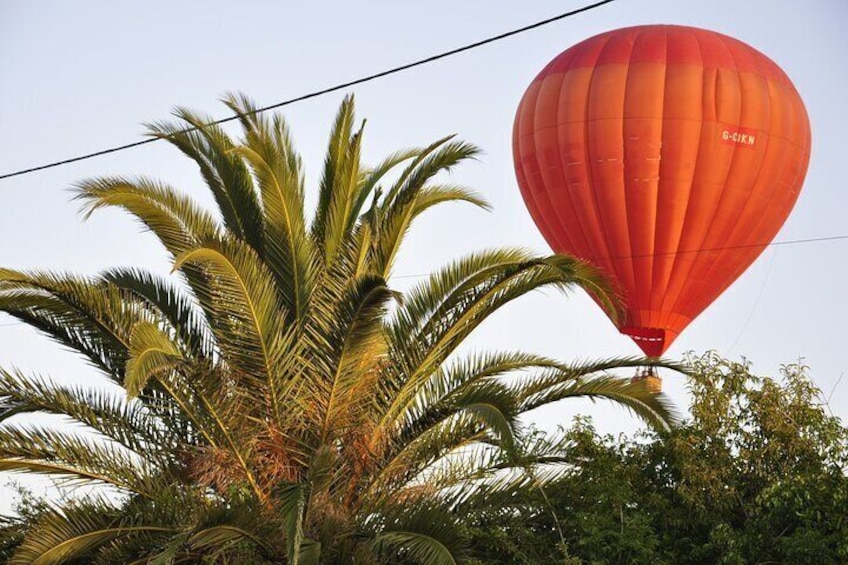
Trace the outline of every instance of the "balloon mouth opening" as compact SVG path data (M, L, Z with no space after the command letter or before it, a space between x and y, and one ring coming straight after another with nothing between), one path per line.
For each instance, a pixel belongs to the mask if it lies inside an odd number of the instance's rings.
M639 327L623 327L619 330L632 339L648 357L658 357L662 355L671 344L677 336L677 333L663 328Z

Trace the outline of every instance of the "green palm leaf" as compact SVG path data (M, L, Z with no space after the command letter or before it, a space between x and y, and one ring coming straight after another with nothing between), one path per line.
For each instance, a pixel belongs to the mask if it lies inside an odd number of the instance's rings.
M230 95L224 100L238 116L244 116L242 121L245 131L245 142L232 150L243 158L251 168L260 188L265 233L264 238L268 259L268 264L274 273L285 299L285 305L295 319L300 319L305 314L315 272L315 248L307 233L304 212L304 182L300 157L294 149L287 125L280 115L267 120L263 115L255 113L255 105L245 97Z
M60 510L56 509L46 515L28 531L24 541L10 560L8 565L57 565L89 557L91 550L122 536L144 533L166 534L173 530L169 528L156 526L126 524L122 523L119 514L115 508L100 501L91 501Z
M177 441L176 430L163 426L154 407L146 407L139 401L128 401L114 393L96 389L63 387L36 377L29 377L19 373L0 371L0 423L20 414L48 413L65 417L84 430L100 434L134 452L157 459L159 446Z
M156 468L143 469L140 458L116 446L43 427L7 424L0 429L0 471L26 471L48 475L74 482L92 481L110 485L125 491L150 496L155 492L151 481Z
M147 125L151 135L170 142L198 164L205 181L213 195L227 229L261 252L263 243L263 230L261 209L250 173L245 163L231 152L235 145L219 126L210 123L214 121L209 117L200 116L185 108L178 108L174 114L185 123L179 124L160 122Z
M97 366L103 369L116 380L120 380L126 362L130 331L139 320L152 320L156 315L144 303L113 285L77 277L47 273L24 273L7 269L0 269L0 309L34 326L61 343L84 354Z
M102 279L132 293L137 297L144 300L152 308L157 309L177 334L181 342L190 352L203 358L210 358L213 345L213 339L204 313L191 295L187 294L183 288L170 280L140 269L130 268L118 268L108 270L101 274Z
M290 352L292 330L285 325L285 313L272 275L254 251L235 239L224 238L206 241L203 246L187 252L176 258L174 268L179 269L188 264L197 264L204 267L212 277L200 300L212 323L212 329L225 360L241 378L266 382L276 378L279 367L278 362ZM280 408L277 398L274 409L277 413Z
M181 353L170 336L162 332L157 325L146 322L141 322L134 327L131 333L129 343L129 353L124 380L124 386L130 398L135 398L146 388L149 380L169 371L174 370L179 362L183 360Z
M162 183L144 178L130 179L119 177L105 177L77 183L75 198L83 202L83 213L86 218L99 209L109 206L122 208L137 218L148 229L155 234L166 249L173 255L177 255L194 246L200 241L213 236L219 233L219 226L212 216L188 197Z

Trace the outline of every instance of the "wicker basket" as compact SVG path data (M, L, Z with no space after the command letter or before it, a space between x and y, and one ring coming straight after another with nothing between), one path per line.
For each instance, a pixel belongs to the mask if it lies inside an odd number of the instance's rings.
M662 379L651 369L641 371L631 379L631 383L636 383L641 382L647 391L654 393L660 393L662 390Z

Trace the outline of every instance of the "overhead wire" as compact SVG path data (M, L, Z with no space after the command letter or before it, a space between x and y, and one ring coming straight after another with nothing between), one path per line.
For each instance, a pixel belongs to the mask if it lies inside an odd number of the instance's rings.
M595 258L596 261L601 260L610 260L633 259L682 255L696 253L702 253L726 250L752 248L765 248L782 246L843 240L848 240L848 234L829 236L778 241L767 243L749 244L730 246L722 246L660 253L631 255L621 255ZM417 278L430 276L430 273L421 273L417 274L399 275L391 278Z
M777 241L764 244L751 244L732 246L715 247L664 253L609 257L605 258L614 260L623 259L642 258L705 252L758 247L766 248L793 245L848 240L848 234L843 235L825 236L820 237ZM389 278L393 279L420 278L430 276L434 273L414 273L412 274L396 275ZM16 324L0 324L0 327L10 326Z
M492 43L583 13L610 3L616 0L603 0L540 21L471 43L379 72L295 97L273 104L259 108L245 114L252 115L279 108L395 74ZM159 141L161 137L151 137L145 139L65 159L7 173L0 174L0 181L109 154L127 150ZM209 122L206 126L218 125L240 119L237 115ZM194 131L200 128L193 127L181 131L181 133Z

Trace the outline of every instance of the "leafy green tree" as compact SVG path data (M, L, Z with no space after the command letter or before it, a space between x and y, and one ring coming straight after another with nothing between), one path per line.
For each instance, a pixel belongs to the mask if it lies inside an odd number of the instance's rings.
M661 428L673 418L667 400L604 371L645 362L634 358L572 365L525 353L495 352L462 357L455 352L473 330L504 305L538 288L583 288L614 307L604 281L587 265L565 256L542 257L517 249L493 249L457 260L401 295L388 282L405 235L417 217L437 204L458 201L487 206L474 192L441 179L444 173L477 153L477 148L449 137L425 147L397 152L372 168L361 161L363 127L356 123L352 98L344 100L333 124L312 219L307 220L305 179L284 120L265 116L243 95L225 99L243 128L238 140L204 117L180 108L180 122L152 124L152 134L171 143L196 163L217 207L213 214L166 184L146 178L107 177L81 182L76 193L87 214L106 207L124 208L157 237L173 259L174 277L160 277L138 268L114 269L95 277L0 269L0 308L81 354L125 394L114 394L100 386L69 387L16 371L0 372L0 470L40 473L86 486L92 494L44 508L35 519L6 529L15 548L8 563L396 563L450 564L469 556L462 506L514 495L528 489L528 472L557 458L555 449L521 450L520 415L539 406L575 396L609 398ZM11 417L43 412L59 415L74 426L22 424Z
M724 563L784 562L789 563L843 563L848 557L848 429L828 413L820 392L810 380L803 365L795 364L782 367L782 381L752 375L749 363L733 363L710 355L693 360L695 378L692 382L692 424L672 433L645 461L656 466L665 459L665 479L675 485L679 512L666 514L677 521L668 525L681 533L691 533L680 547L680 554L703 555L703 559ZM652 489L659 493L663 483L655 482Z
M800 363L783 367L781 380L755 376L748 363L731 362L710 354L691 359L691 420L675 429L628 438L600 437L587 419L581 419L560 438L566 457L576 465L571 472L511 509L505 508L495 515L486 508L471 531L482 553L492 546L486 540L534 539L535 543L499 547L485 556L488 563L562 563L566 555L581 563L755 564L760 563L802 563L833 564L848 562L848 430L828 410ZM511 562L498 556L510 555Z
M487 506L469 509L469 535L473 540L474 552L481 564L527 565L579 565L585 563L655 563L659 541L653 529L650 514L637 504L639 497L637 491L643 470L632 464L629 458L630 442L625 438L598 437L590 419L578 417L572 426L555 437L542 440L558 444L563 460L571 466L560 470L555 476L537 484L520 498L499 508ZM537 431L536 438L546 438L545 434Z

